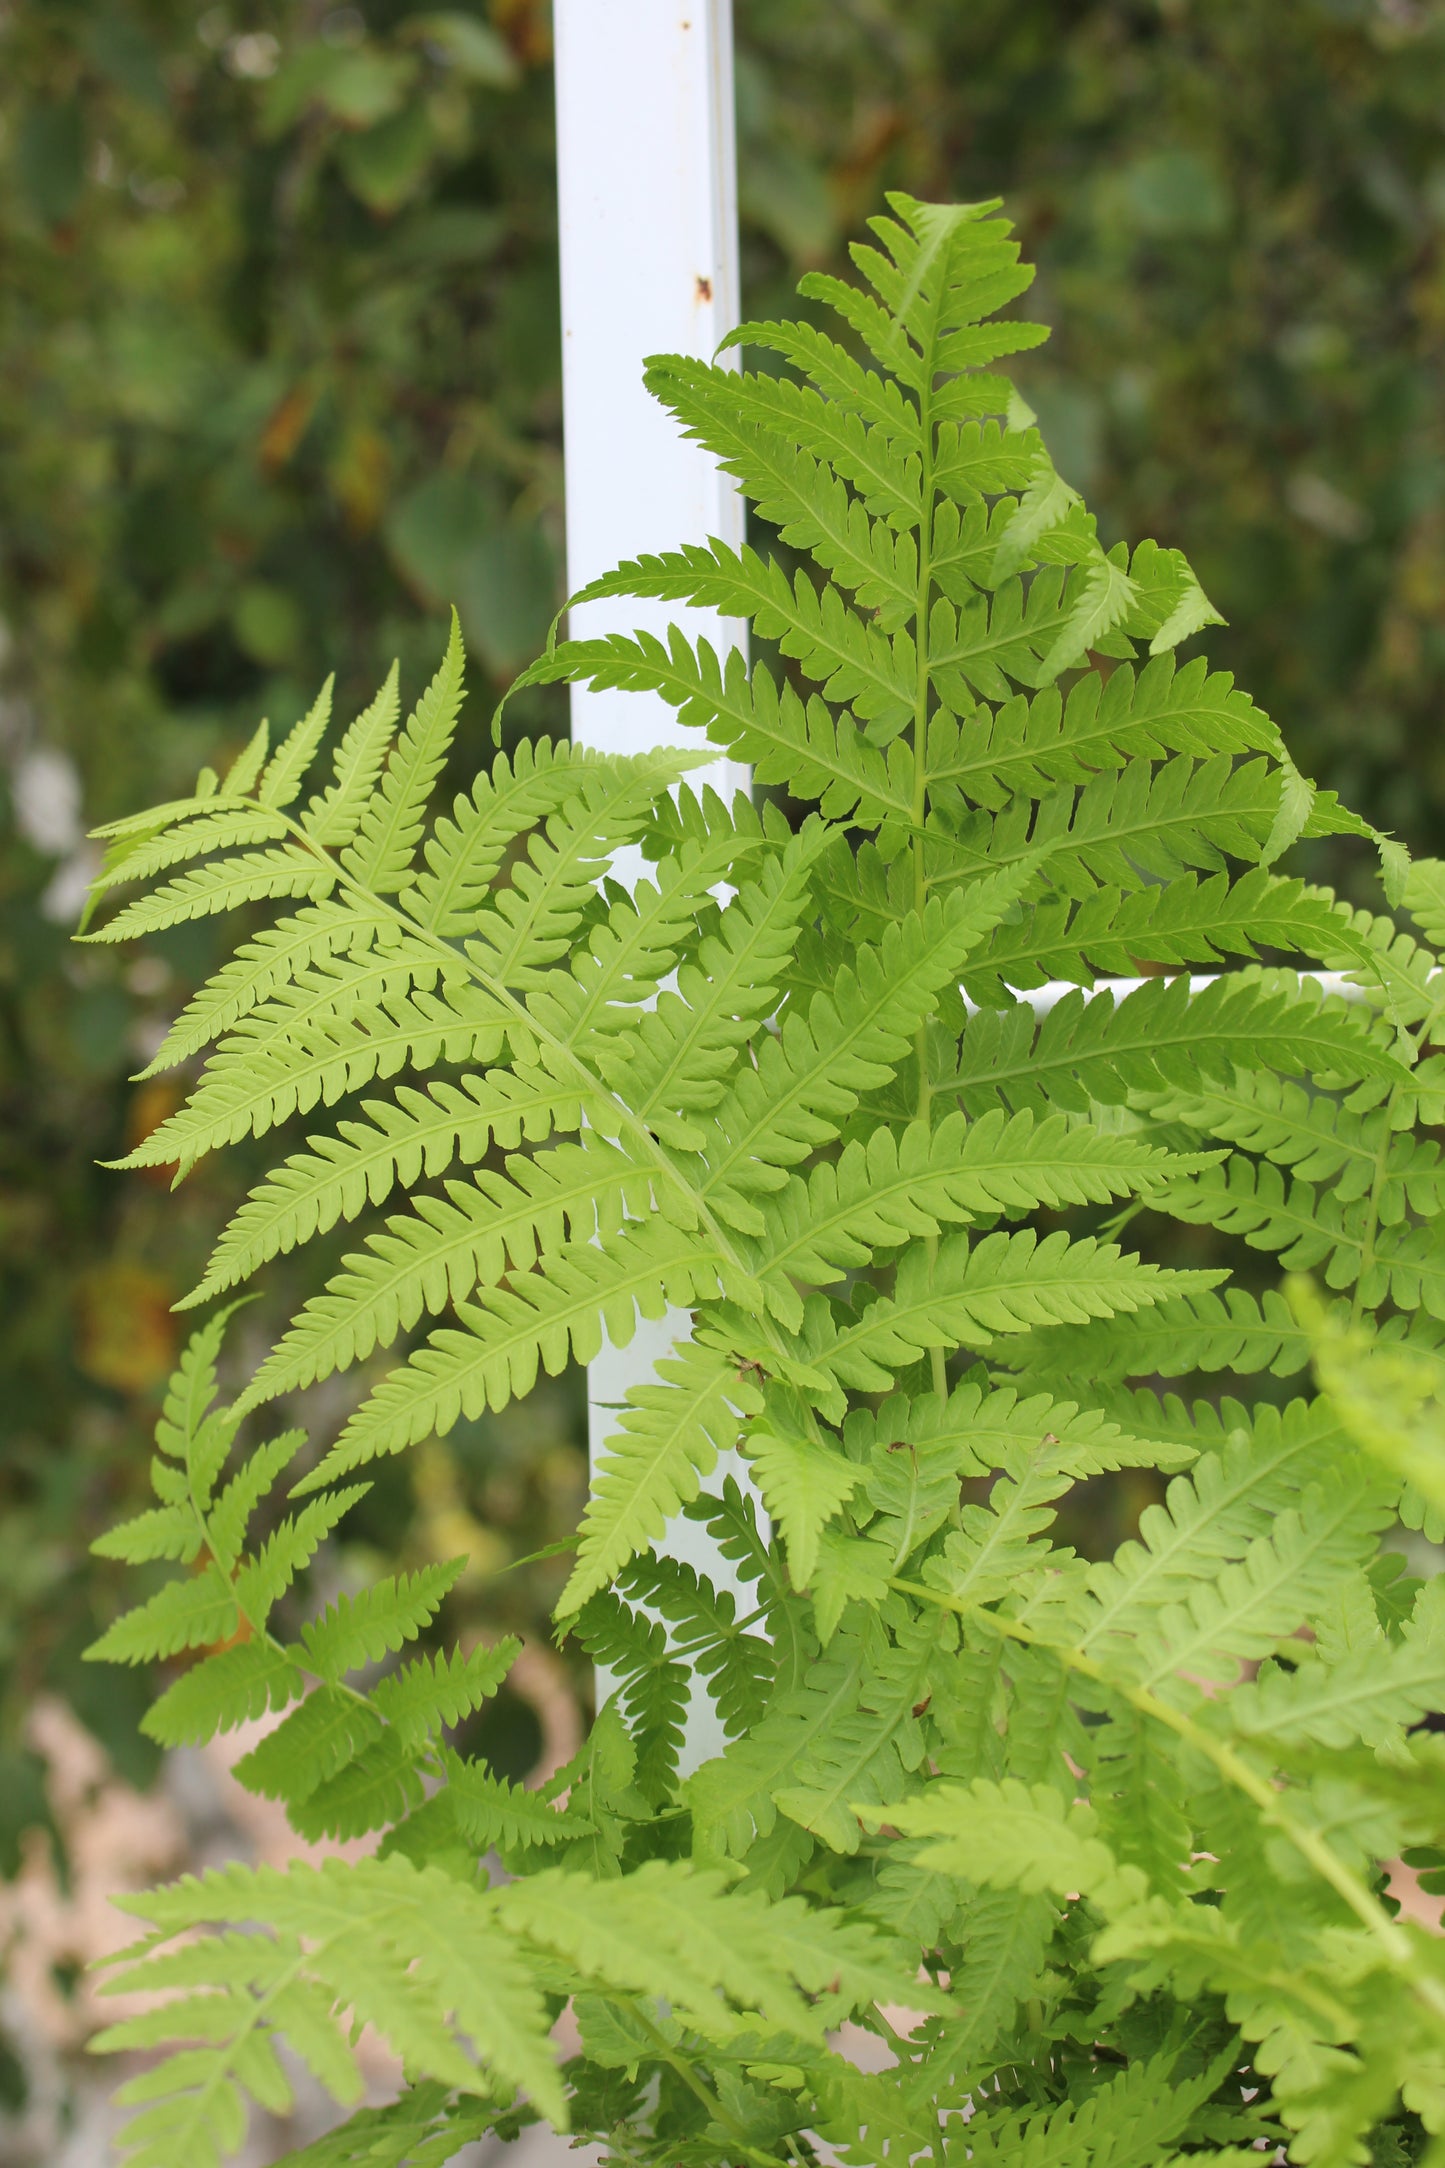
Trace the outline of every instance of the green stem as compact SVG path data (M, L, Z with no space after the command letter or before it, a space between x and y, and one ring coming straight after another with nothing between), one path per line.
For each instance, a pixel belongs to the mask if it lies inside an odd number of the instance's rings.
M1445 2030L1445 1982L1437 1982L1416 1966L1410 1939L1320 1835L1289 1813L1282 1793L1223 1740L1143 1687L1115 1678L1097 1662L981 1605L954 1599L916 1582L895 1578L889 1584L901 1593L984 1624L1004 1638L1046 1650L1066 1668L1105 1687L1142 1715L1168 1728L1214 1765L1221 1776L1251 1799L1267 1822L1279 1831L1314 1871L1333 1888L1374 1939L1386 1961L1438 2026Z
M633 2012L643 2030L651 2037L659 2060L665 2063L693 2094L719 2128L727 2132L740 2153L749 2161L766 2164L766 2168L786 2168L778 2156L753 2147L745 2131L724 2107L716 2095L700 2078L643 2011L634 2007Z
M936 493L934 479L934 427L930 410L933 371L931 350L924 357L924 377L919 396L921 520L918 543L918 584L914 623L916 668L912 738L914 762L911 847L914 910L922 918L928 897L927 842L927 738L931 681L929 622L932 581L932 527ZM932 1092L928 1064L928 1025L926 1017L915 1032L914 1049L918 1080L916 1114L925 1127L930 1124ZM932 1391L942 1400L947 1390L945 1351L941 1346L929 1350ZM924 1238L931 1287L940 1247L937 1234Z

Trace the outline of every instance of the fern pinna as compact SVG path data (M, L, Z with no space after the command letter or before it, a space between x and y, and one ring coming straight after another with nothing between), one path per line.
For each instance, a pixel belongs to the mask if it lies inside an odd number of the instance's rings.
M114 1984L169 1992L107 2044L176 2050L130 2081L137 2168L216 2162L288 2087L279 2041L352 2103L356 2027L375 2025L407 2071L397 2103L357 2113L295 2162L443 2163L468 2137L550 2117L634 2164L987 2162L1137 2168L1175 2161L1409 2161L1445 2123L1445 1946L1398 1911L1382 1862L1445 1842L1441 1759L1420 1717L1445 1703L1443 1604L1382 1545L1399 1522L1439 1535L1440 1488L1307 1377L1313 1339L1343 1333L1430 1367L1445 1333L1441 1057L1445 867L1413 865L1295 772L1274 726L1227 676L1173 651L1216 617L1177 550L1104 546L998 363L1044 333L999 314L1029 283L996 205L946 209L896 197L848 282L809 277L818 319L744 326L756 373L658 358L652 390L739 477L777 546L690 548L629 564L595 588L749 617L763 661L646 634L555 645L526 676L656 692L775 794L724 805L680 750L625 761L527 743L434 809L463 690L459 635L401 733L395 678L340 738L329 779L312 782L330 695L272 752L263 728L224 780L113 828L98 898L148 882L89 936L111 942L261 899L281 907L178 1016L155 1067L208 1057L185 1102L127 1162L184 1171L219 1146L302 1122L222 1235L192 1304L226 1297L278 1254L358 1220L357 1244L228 1406L214 1399L224 1306L194 1338L160 1425L153 1508L106 1540L112 1555L179 1566L92 1653L130 1663L191 1655L148 1719L159 1740L191 1742L267 1713L275 1722L241 1768L308 1835L375 1836L371 1857L271 1874L232 1867L131 1901L147 1929ZM335 1603L287 1640L274 1607L385 1456L504 1402L673 1305L691 1326L619 1413L557 1618L619 1682L577 1761L539 1791L509 1787L449 1736L504 1676L510 1648L402 1657L442 1606L454 1568L432 1566ZM1156 1471L1160 1497L1112 1559L1079 1558L1052 1531L1072 1488L1113 1469ZM1300 837L1360 835L1424 939L1273 868ZM318 1455L259 1411L351 1368L355 1410ZM711 1528L745 1595L724 1592L656 1547L680 1511ZM681 1773L682 1713L690 1691L716 1702L725 1750ZM1179 1269L1169 1229L1200 1223L1241 1271ZM1273 1287L1261 1251L1323 1283L1314 1307ZM847 2016L883 2043L870 2075L836 2043ZM624 845L651 869L629 892L607 870ZM767 1510L718 1469L740 1447ZM551 2028L569 2002L580 2046L563 2056Z

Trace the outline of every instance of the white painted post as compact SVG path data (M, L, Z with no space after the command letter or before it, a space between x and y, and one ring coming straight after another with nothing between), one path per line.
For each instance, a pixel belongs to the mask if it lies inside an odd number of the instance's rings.
M701 446L688 441L642 386L643 358L662 351L708 358L739 318L731 0L554 0L568 585L573 593L626 558L717 537L737 547L743 539L743 506L735 485ZM621 753L700 740L658 696L574 687L570 696L573 742ZM606 1348L589 1370L589 1442L594 1467L612 1426L611 1410L688 1326L677 1312L640 1330L625 1349ZM625 600L586 603L571 614L574 638L679 625L721 650L744 643L745 626L711 612ZM731 1570L701 1529L680 1520L669 1529L663 1548L735 1587ZM692 1765L721 1744L706 1695L694 1698L684 1753ZM705 779L725 797L748 787L747 768L720 758ZM635 879L640 863L619 870Z

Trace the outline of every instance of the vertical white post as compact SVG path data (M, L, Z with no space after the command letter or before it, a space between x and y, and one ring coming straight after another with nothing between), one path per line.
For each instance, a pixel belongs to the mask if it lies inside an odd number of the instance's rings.
M731 0L554 0L568 583L573 593L626 558L718 537L737 547L743 539L743 507L735 485L643 389L644 357L663 351L708 358L739 318ZM572 688L573 742L619 753L701 741L656 695ZM641 1328L625 1349L606 1348L589 1370L589 1441L594 1467L612 1427L611 1410L688 1326L681 1314ZM626 600L587 603L571 613L574 638L679 625L721 649L743 643L745 627L708 611ZM701 1529L679 1521L669 1529L664 1548L728 1584L732 1573ZM720 1744L705 1697L691 1710L685 1756L693 1764ZM720 758L705 779L725 797L748 786L747 768Z

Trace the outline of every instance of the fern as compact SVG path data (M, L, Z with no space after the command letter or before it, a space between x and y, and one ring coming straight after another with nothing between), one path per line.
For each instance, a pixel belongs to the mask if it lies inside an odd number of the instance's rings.
M772 658L749 665L672 631L553 643L523 679L652 692L789 803L725 806L679 751L620 760L525 743L439 805L443 770L469 753L460 632L405 723L395 674L323 760L330 687L273 752L263 725L223 781L112 826L86 938L115 942L243 904L277 904L177 1016L149 1073L206 1058L185 1100L126 1164L178 1170L245 1138L262 1166L184 1307L205 1304L337 1228L347 1232L254 1372L218 1399L224 1311L199 1326L161 1414L151 1505L100 1544L138 1570L137 1598L90 1653L167 1670L146 1727L167 1746L258 1725L237 1772L308 1836L373 1837L371 1855L272 1875L234 1867L130 1901L146 1929L113 1984L161 1993L102 2044L170 2052L130 2083L132 2161L213 2163L244 2142L246 2102L285 2105L284 2042L352 2112L295 2164L432 2163L545 2117L640 2168L968 2159L1004 2167L1410 2159L1445 2122L1445 1987L1435 1943L1392 1906L1385 1862L1445 1858L1440 1752L1420 1723L1445 1702L1440 1593L1381 1552L1395 1525L1445 1532L1442 1197L1445 869L1406 858L1295 770L1278 729L1225 674L1174 652L1218 618L1178 550L1103 542L1000 365L1044 333L999 314L1029 283L998 206L935 207L894 196L848 281L809 277L817 321L743 327L766 370L654 357L651 388L754 500L760 539L642 556L589 589L747 617ZM463 1561L425 1564L313 1605L310 1564L364 1492L368 1466L512 1399L675 1308L688 1329L616 1408L556 1617L613 1683L577 1758L534 1789L464 1753L456 1730L503 1682L517 1645L457 1647L449 1594ZM1421 938L1280 869L1295 841L1333 833L1370 841ZM1075 1555L1079 1488L1124 1469L1147 1503L1112 1557ZM408 2073L395 2103L358 2109L358 2024L387 2037ZM314 1450L265 1411L331 1377L343 1412ZM665 1555L677 1515L708 1530L735 1588ZM887 2043L890 2065L865 2076L837 2051L849 2016ZM725 1745L687 1767L688 1708L710 1696ZM570 1999L581 2047L560 2063L552 2023ZM607 870L624 847L647 869L629 892Z

